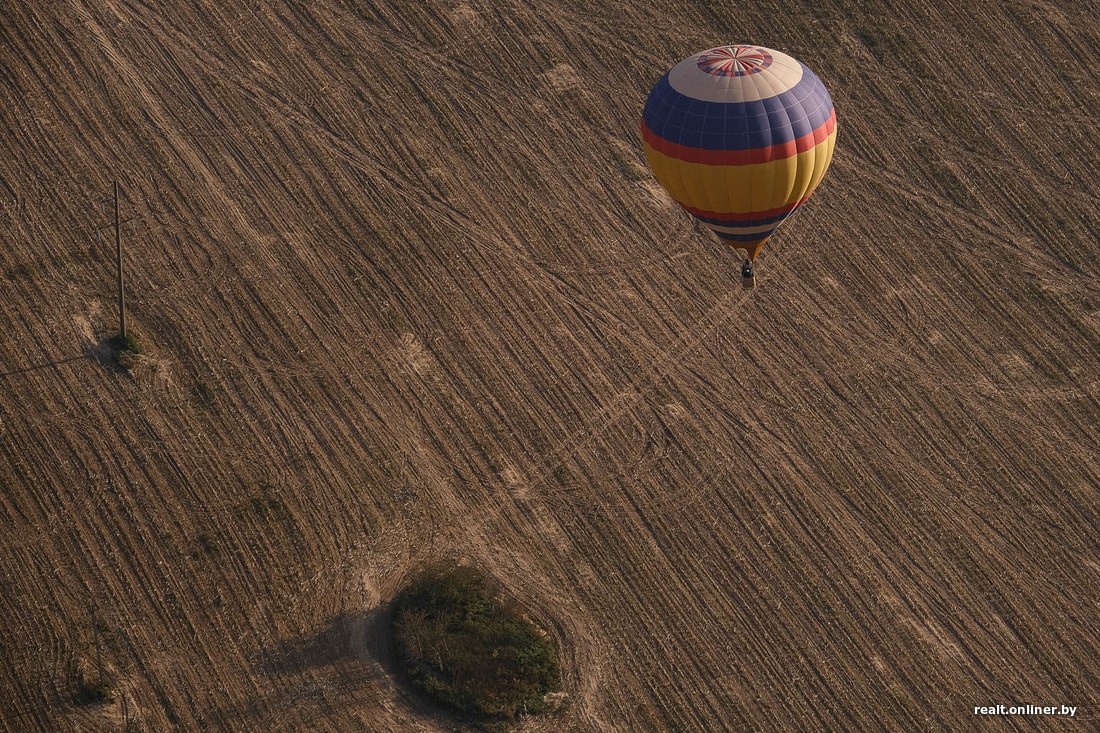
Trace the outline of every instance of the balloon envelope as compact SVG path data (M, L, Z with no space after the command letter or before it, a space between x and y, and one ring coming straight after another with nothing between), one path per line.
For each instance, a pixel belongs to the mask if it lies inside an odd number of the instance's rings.
M672 198L724 240L747 251L754 260L764 242L786 217L804 203L820 182L832 158L836 135L836 116L831 98L819 78L804 64L781 52L753 45L730 45L699 52L677 64L653 88L646 102L640 127L646 155L655 176Z

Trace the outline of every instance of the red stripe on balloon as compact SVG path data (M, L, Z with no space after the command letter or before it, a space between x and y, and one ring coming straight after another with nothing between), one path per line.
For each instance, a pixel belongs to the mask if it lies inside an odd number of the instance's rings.
M822 142L836 129L836 114L834 109L827 120L812 132L788 142L772 146L745 150L714 150L692 147L670 142L652 132L643 120L640 124L643 139L654 150L668 156L685 162L712 165L740 165L762 163L788 158L811 149Z
M680 204L683 208L691 214L712 223L735 225L741 222L749 222L779 216L790 212L804 204L812 194L808 195L797 201L777 208L764 211L731 213L725 212L713 212Z

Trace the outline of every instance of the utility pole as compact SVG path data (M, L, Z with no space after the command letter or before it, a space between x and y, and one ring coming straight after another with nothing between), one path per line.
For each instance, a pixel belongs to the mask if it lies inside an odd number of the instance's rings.
M97 684L101 690L103 687L103 671L99 640L98 624L95 605L93 605L91 610L95 651L96 655Z
M119 209L119 187L117 179L114 183L114 220L117 267L117 280L120 338L124 345L127 336L126 329L125 300L122 258L121 227Z

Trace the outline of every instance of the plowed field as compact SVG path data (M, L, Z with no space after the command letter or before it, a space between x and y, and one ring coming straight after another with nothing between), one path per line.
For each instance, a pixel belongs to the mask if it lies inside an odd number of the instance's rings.
M386 657L385 610L402 583L423 563L453 557L496 575L554 634L563 652L565 705L554 717L522 723L528 731L832 731L1091 730L1100 724L1100 144L1100 21L1085 0L763 2L235 0L30 0L0 4L0 731L446 731L454 721L401 688ZM764 249L756 291L741 290L737 257L667 200L646 170L636 126L648 88L686 54L736 40L777 48L805 61L830 88L840 120L836 159L820 191ZM120 181L130 327L148 356L129 374L109 365L105 340L116 331L111 186ZM1076 716L974 716L975 705L1075 705ZM114 685L111 703L79 703L76 689L101 668Z

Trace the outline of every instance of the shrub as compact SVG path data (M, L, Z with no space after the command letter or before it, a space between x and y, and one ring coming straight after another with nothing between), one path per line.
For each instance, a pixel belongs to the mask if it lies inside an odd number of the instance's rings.
M114 699L117 694L113 680L108 676L103 676L102 671L94 668L90 663L83 659L77 662L75 671L76 683L76 693L75 698L78 703L84 705L98 705Z
M208 533L202 532L196 538L196 542L203 555L211 557L217 556L220 552L217 542Z
M115 697L115 692L111 683L106 680L96 680L92 681L85 681L78 686L77 695L77 700L82 704L93 705L107 702Z
M141 352L137 341L131 333L125 336L117 335L111 338L110 343L115 363L120 367L128 370L135 366L141 357Z
M461 711L479 717L503 719L547 709L546 695L560 688L560 672L556 649L549 636L527 620L514 602L504 597L497 585L485 575L469 567L440 567L430 570L397 598L393 623L393 642L401 668L414 686L438 700Z

